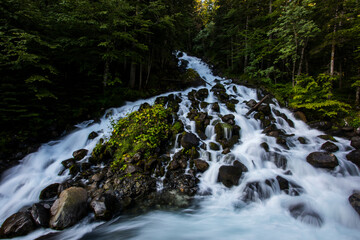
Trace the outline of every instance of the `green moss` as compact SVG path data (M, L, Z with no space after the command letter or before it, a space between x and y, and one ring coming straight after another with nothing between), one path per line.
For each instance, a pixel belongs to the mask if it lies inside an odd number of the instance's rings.
M156 148L160 147L163 142L171 136L172 130L181 131L181 127L180 123L172 127L170 124L172 120L171 113L171 109L165 109L162 105L158 104L152 107L143 109L132 113L113 124L113 131L111 137L105 145L99 144L94 148L93 156L100 155L106 153L110 153L113 158L111 165L112 168L121 170L125 162L125 158L130 158L137 152L142 152L144 157L146 158L150 156L154 153Z
M231 103L232 102L227 102L226 105L228 109L229 110L233 112L236 112L235 108L235 104Z

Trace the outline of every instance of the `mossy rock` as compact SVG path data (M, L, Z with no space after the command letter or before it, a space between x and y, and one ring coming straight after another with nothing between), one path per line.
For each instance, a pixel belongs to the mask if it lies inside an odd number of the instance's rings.
M212 110L215 112L220 112L220 107L218 103L216 102L217 103L213 103L212 106Z
M219 141L225 138L225 131L232 132L233 128L233 126L229 124L225 123L218 123L215 125L216 141L220 142Z
M213 142L210 142L209 145L210 149L216 151L220 150L220 146L217 144Z
M208 103L203 101L203 102L200 103L200 107L203 109L208 108L206 107L210 104Z
M235 108L235 104L230 102L227 102L226 105L229 111L234 112L236 112Z
M332 136L330 135L319 135L318 137L324 140L336 142L338 141Z

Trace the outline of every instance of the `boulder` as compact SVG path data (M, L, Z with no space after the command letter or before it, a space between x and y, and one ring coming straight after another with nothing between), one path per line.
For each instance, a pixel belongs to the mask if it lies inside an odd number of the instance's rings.
M323 168L332 169L339 165L338 160L334 154L325 152L313 152L308 155L306 159L308 163L315 167L319 168Z
M346 155L346 158L350 161L352 162L360 168L360 150L355 150Z
M339 147L333 143L328 141L324 143L321 147L321 149L326 151L329 152L335 152L339 150Z
M319 130L324 131L331 129L332 125L332 123L327 121L322 121L318 122L315 122L309 123L309 126L313 128L315 128Z
M98 135L99 134L93 131L89 134L88 139L90 140L95 139Z
M208 97L209 94L208 89L204 88L202 89L201 89L198 91L197 91L195 95L198 100L203 101L204 101L204 99Z
M204 172L209 168L209 164L205 161L201 159L196 159L195 158L194 163L196 167L199 172Z
M227 123L231 125L234 125L235 123L235 116L232 114L229 114L225 115L221 118L223 122Z
M87 149L81 149L74 151L73 154L72 154L75 160L80 160L82 159L87 155L88 151Z
M257 103L254 99L249 100L247 103L246 101L246 105L250 108L253 108Z
M60 196L55 202L51 208L51 213L50 226L51 228L60 230L71 226L78 222L81 218L85 216L87 211L87 193L85 189L78 187L71 187L61 192Z
M303 137L299 137L298 140L301 144L306 144L307 142L305 138Z
M277 176L276 179L279 185L281 191L283 191L287 194L293 196L298 196L303 192L303 188L298 185L297 184L290 181L280 176Z
M235 185L238 185L240 177L241 177L243 172L246 172L247 170L246 166L239 162L240 161L235 161L234 164L234 166L230 166L226 165L220 167L218 175L218 182L222 182L225 186L229 188Z
M186 149L191 149L193 147L197 147L199 145L199 141L200 141L195 134L191 133L186 133L182 136L181 143L182 147L184 147Z
M33 219L36 224L37 225L41 227L45 227L45 228L49 227L50 214L50 210L49 208L45 208L43 204L38 203L34 203L32 207L30 212Z
M18 212L8 217L2 225L0 229L0 237L3 238L11 238L25 235L31 232L36 229L36 225L34 223L30 213L26 212Z
M360 137L358 136L354 136L356 137L352 137L351 140L351 146L355 148L356 149L360 149Z
M52 184L43 189L40 193L39 198L41 200L49 199L57 197L58 191L58 189L60 185L59 183L56 183Z
M211 109L215 112L220 112L220 108L218 103L213 103Z
M220 146L217 144L213 142L210 142L209 145L210 149L213 150L217 151L220 150Z
M119 211L121 207L120 203L115 196L108 194L104 194L103 196L94 198L91 202L90 205L95 215L96 220L97 219L106 220L112 219L111 218L115 212Z
M348 198L348 200L349 202L356 212L360 215L360 193L358 192L353 194Z
M262 148L267 152L269 152L269 145L265 142L264 142L260 144L261 149Z

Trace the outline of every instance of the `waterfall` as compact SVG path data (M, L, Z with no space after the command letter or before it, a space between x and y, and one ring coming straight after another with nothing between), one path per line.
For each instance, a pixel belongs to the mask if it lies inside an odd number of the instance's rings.
M137 216L121 216L108 222L93 222L90 216L71 228L60 232L54 239L111 239L115 238L136 239L195 239L200 238L217 239L358 239L360 232L360 218L348 202L348 197L356 190L360 190L360 173L357 167L346 159L346 155L352 149L348 140L336 137L336 145L340 150L334 153L340 164L333 170L315 168L306 161L306 157L312 152L319 151L322 144L327 142L317 136L325 133L311 128L303 122L296 119L288 109L280 107L275 99L269 104L271 115L275 120L275 126L285 132L288 148L278 143L276 138L264 134L261 121L254 118L255 112L246 117L249 108L245 103L252 99L259 101L258 92L254 89L233 84L231 80L214 76L208 66L198 58L184 54L180 59L189 61L188 68L195 69L207 83L206 87L191 88L184 91L171 92L182 99L178 113L179 119L183 121L186 131L196 133L196 123L187 118L191 103L187 96L190 91L207 88L210 94L203 100L209 104L203 111L213 118L205 130L206 139L201 141L208 146L200 151L200 158L209 163L209 169L203 173L198 173L200 191L195 197L195 203L190 207L177 212L163 211L153 211ZM99 140L110 136L111 130L111 119L118 119L135 110L144 102L154 103L155 97L149 99L130 102L119 108L110 109L98 122L88 121L77 125L75 130L64 137L42 145L37 152L30 154L21 160L20 164L6 171L2 176L0 184L0 219L2 223L7 217L23 208L37 202L40 191L50 184L63 181L69 177L67 172L59 176L58 174L62 169L61 161L70 158L73 151L84 148L89 150L89 154ZM211 142L216 142L215 124L221 121L221 116L234 114L234 123L240 127L240 139L231 149L231 153L223 154L223 146L218 150L211 150L209 146ZM241 163L249 170L242 175L238 185L228 188L218 181L219 170L221 166L234 164L235 160ZM220 103L211 88L219 81L225 85L227 95L236 100L234 112L228 109L225 103ZM41 229L18 239L33 239L53 231L49 229ZM278 183L284 178L290 183L286 193L281 190ZM225 128L224 136L228 140L233 137L230 129ZM212 110L211 104L218 102L220 107L219 113ZM89 141L88 136L93 130L99 134L95 139ZM171 155L181 149L180 145L176 144ZM299 137L306 139L306 145L299 142ZM259 146L266 142L268 151ZM276 112L286 116L287 121ZM163 188L160 181L158 189Z

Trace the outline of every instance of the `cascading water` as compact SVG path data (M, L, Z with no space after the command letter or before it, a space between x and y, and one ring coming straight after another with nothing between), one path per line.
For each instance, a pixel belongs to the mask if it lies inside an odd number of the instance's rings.
M259 101L256 90L233 84L228 80L220 79L225 84L227 94L237 99L234 112L229 111L225 103L219 103L221 116L233 113L235 124L241 127L241 137L228 154L222 154L223 150L220 145L220 150L211 150L209 146L211 142L216 142L214 124L221 119L209 104L205 111L213 118L205 130L207 150L201 150L200 158L208 162L210 168L202 174L198 174L200 191L193 206L178 212L154 211L138 216L121 216L108 222L92 222L89 218L49 239L178 239L196 239L200 238L213 239L359 239L360 229L360 218L348 201L348 197L356 190L360 190L360 173L357 167L346 159L345 155L351 150L348 140L336 138L339 149L335 154L340 164L333 170L317 169L306 162L306 157L310 152L318 151L325 141L317 137L323 133L317 130L311 129L303 122L295 119L289 110L281 108L276 102L270 105L272 115L276 121L276 128L286 131L288 148L278 143L276 138L264 134L260 122L253 117L254 113L247 117L248 108L244 102L253 99ZM110 135L110 116L116 119L136 110L144 102L153 103L155 98L125 104L122 108L112 109L97 123L88 122L78 125L76 130L62 139L45 144L36 152L25 157L20 164L4 173L0 185L0 218L2 222L10 215L22 208L37 202L40 191L51 183L62 182L68 175L58 176L63 160L71 157L72 152L81 148L92 150L99 139ZM224 165L231 165L236 160L245 165L248 171L242 175L238 186L228 188L218 181L219 168ZM205 87L210 90L217 77L213 75L207 65L198 59L184 54L180 59L188 61L188 67L194 69L209 85ZM182 99L178 113L179 119L183 121L186 131L196 133L195 123L187 118L191 104L187 96L191 89L181 92L173 92ZM40 229L21 239L33 239L53 231ZM290 182L286 193L280 189L281 178ZM204 101L211 103L219 102L212 91ZM100 133L96 139L88 141L87 136L93 131ZM286 121L275 112L283 113L293 124ZM306 144L300 144L298 137L306 138ZM259 146L263 143L267 143L269 152ZM229 131L224 133L228 140L232 137ZM176 144L172 154L182 148Z

